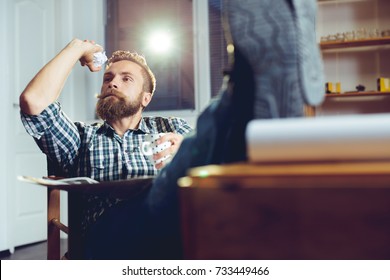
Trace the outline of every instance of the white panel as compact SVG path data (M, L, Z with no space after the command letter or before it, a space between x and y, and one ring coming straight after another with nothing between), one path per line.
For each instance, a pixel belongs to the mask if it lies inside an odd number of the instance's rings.
M0 154L2 155L0 158L0 225L0 252L9 249L9 245L7 233L9 222L8 223L7 194L7 163L6 159L8 139L3 135L0 139ZM3 91L2 98L3 99L0 103L0 125L4 130L2 131L8 131L8 121L7 117L9 110L8 106L11 100L10 96L6 94L9 90L8 69L8 64L4 63L2 67L0 67L0 82ZM7 16L6 1L0 1L0 42L6 42L7 34ZM4 54L8 53L6 44L0 43L0 53Z
M48 29L54 24L49 22L48 13L45 8L40 6L36 3L31 1L24 1L15 5L15 70L14 74L15 80L15 96L14 103L17 104L20 93L22 92L27 84L51 57L51 53L49 51L55 43L49 38ZM21 126L18 126L17 133L25 133L24 129L20 130Z
M45 198L46 189L40 186L32 184L21 182L18 181L17 188L16 186L18 200L16 203L16 213L19 218L24 216L40 214L45 212L46 206L46 196ZM45 156L41 155L33 154L24 154L20 155L16 155L16 176L21 175L26 175L40 178L41 177L47 175L44 173L42 173L42 166L46 166L46 161ZM17 174L21 170L28 170L30 174ZM33 162L35 164L30 164Z
M46 239L46 189L20 182L15 178L19 175L28 175L40 177L46 175L46 159L33 140L25 131L20 120L18 104L19 95L34 76L54 55L55 41L54 27L55 29L54 5L55 1L47 0L32 0L16 1L6 0L10 3L12 14L9 20L12 35L11 46L12 62L11 75L13 87L11 91L13 103L12 123L8 140L13 144L8 160L11 172L9 181L10 203L9 209L12 214L12 242L14 246L24 245Z
M15 231L18 233L15 237L15 246L22 245L28 243L40 241L46 239L46 229L47 225L46 220L47 213L46 190L44 187L33 184L25 183L17 181L15 187L16 191L15 212ZM45 175L42 171L42 166L46 166L46 159L42 155L28 154L16 155L15 177L21 174L16 174L22 170L28 170L29 174L26 174L36 177L41 177Z
M47 47L48 39L46 35L47 33L47 28L48 24L46 11L33 2L30 1L26 2L22 2L16 5L15 10L15 31L17 35L15 45L15 49L17 54L15 63L18 69L23 69L23 71L16 71L15 75L16 79L16 90L19 94L35 74L47 61ZM34 28L31 27L33 23Z

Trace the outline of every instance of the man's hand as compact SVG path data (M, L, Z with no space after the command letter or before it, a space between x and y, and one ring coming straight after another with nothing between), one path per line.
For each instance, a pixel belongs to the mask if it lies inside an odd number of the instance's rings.
M159 145L165 142L171 142L171 146L164 150L159 153L155 154L153 157L154 160L157 160L165 156L169 155L172 157L175 155L179 148L183 140L183 135L178 134L170 132L171 133L167 133L158 139L156 144ZM166 163L170 161L169 159L167 160L157 164L156 164L155 168L160 169L166 165Z
M85 50L83 55L82 56L79 60L81 65L83 66L87 66L90 70L92 72L96 72L101 70L102 66L95 66L94 63L94 54L103 51L103 47L95 43L95 41L91 40L84 40L82 43Z

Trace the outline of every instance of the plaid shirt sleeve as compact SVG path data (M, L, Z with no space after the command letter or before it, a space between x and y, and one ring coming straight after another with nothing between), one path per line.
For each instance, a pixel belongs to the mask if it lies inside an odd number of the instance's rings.
M65 167L73 164L77 154L80 143L80 136L77 128L73 122L62 112L60 104L56 102L47 107L40 115L28 115L21 112L21 116L22 122L28 134L32 136L37 143L40 149L52 160L57 162Z
M193 130L185 120L181 118L173 117L166 118L162 117L144 117L141 123L141 129L148 133L162 133L171 132L183 135L187 134Z
M192 129L187 122L183 119L174 117L171 117L167 119L169 125L173 127L173 132L174 132L178 134L184 135L192 131ZM163 122L163 124L164 124L166 125L167 124Z

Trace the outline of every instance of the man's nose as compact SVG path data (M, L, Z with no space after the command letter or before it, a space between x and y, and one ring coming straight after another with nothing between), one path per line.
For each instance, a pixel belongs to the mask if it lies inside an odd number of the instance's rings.
M109 88L113 88L118 89L118 77L113 77L110 82L109 84Z
M118 88L117 84L113 81L112 80L109 84L109 88L113 88L118 89Z

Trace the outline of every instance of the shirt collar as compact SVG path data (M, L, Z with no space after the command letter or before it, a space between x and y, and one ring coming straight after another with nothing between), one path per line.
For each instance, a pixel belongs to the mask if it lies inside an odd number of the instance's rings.
M107 135L108 136L113 136L115 134L115 130L105 121L104 122L99 128L97 131L98 133L102 133Z
M153 133L153 132L150 127L146 124L145 119L142 117L138 127L138 131L139 130L146 134Z
M116 133L115 132L114 128L105 121L104 122L97 131L98 133L102 133L112 136ZM146 122L142 116L137 130L136 128L134 131L141 132L145 134L153 133L153 132L150 127L146 124Z

